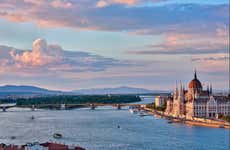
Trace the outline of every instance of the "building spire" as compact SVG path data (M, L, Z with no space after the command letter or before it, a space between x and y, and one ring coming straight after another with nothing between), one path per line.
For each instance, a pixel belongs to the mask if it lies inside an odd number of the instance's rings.
M195 68L194 77L196 80L197 78L196 69Z
M176 82L176 86L174 90L174 98L175 100L178 96L178 92L177 81Z
M178 85L176 80L176 88L175 88L177 92L178 88Z
M212 94L212 84L210 84L210 94Z

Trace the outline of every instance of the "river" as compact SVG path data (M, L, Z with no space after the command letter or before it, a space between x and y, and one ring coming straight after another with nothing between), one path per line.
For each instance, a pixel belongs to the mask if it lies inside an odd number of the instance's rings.
M163 150L168 149L185 150L189 149L200 150L229 150L229 129L211 128L202 127L183 125L185 124L168 124L166 120L156 118L153 116L149 116L141 117L137 114L132 114L129 112L127 107L120 110L110 107L99 107L94 110L90 110L89 108L69 110L37 110L33 112L28 109L12 108L6 112L0 112L0 143L15 144L24 144L28 142L33 142L37 141L39 142L54 141L69 144L78 144L88 150ZM52 134L56 132L61 133L64 135L63 139L57 140L53 139ZM14 135L17 139L12 140L9 138ZM153 99L145 99L144 102L149 102ZM35 120L30 120L31 116L35 116Z

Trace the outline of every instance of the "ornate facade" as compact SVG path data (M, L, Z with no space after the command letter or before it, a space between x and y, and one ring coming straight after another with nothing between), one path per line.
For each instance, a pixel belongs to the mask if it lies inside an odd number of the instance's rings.
M181 83L179 87L176 84L176 88L174 89L173 96L170 97L167 101L166 113L170 114L177 117L184 117L188 118L197 117L201 117L212 118L217 117L220 115L229 116L230 114L230 97L228 96L214 96L212 93L212 85L207 86L207 90L203 90L203 88L201 82L199 81L195 71L194 75L194 79L190 82L188 86L188 90L185 90Z

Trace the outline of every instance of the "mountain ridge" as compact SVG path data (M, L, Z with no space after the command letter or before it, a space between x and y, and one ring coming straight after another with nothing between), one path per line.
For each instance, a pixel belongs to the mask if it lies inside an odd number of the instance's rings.
M36 94L43 95L51 95L64 94L65 92L54 90L49 90L44 88L36 87L38 86L22 85L3 85L5 86L0 86L0 95L6 95L4 96L11 95L32 95Z
M143 88L139 88L124 86L119 86L121 87L107 88L98 88L82 89L72 91L73 93L76 92L89 95L93 95L96 94L94 95L100 94L98 95L103 94L101 95L110 94L144 94L160 92L167 92L165 91L160 91L150 90Z
M132 87L124 86L109 88L96 88L82 89L70 91L52 90L35 86L27 85L2 85L4 86L0 86L0 95L43 95L61 95L59 94L68 95L70 94L75 95L97 95L116 94L140 94L159 93L168 93L168 91L158 90L148 90L150 89Z

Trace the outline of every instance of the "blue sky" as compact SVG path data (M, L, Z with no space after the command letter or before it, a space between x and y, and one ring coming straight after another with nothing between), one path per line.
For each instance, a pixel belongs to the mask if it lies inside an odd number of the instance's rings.
M198 0L98 0L52 0L43 0L39 1L31 0L24 0L12 1L2 0L0 7L0 80L1 84L24 84L35 85L53 89L72 90L83 88L110 87L121 86L132 86L153 89L172 89L176 81L180 80L186 84L191 80L195 67L198 71L198 74L204 83L212 82L215 89L227 89L228 73L228 57L227 52L229 45L228 39L229 33L229 17L229 0L208 0L204 1Z

